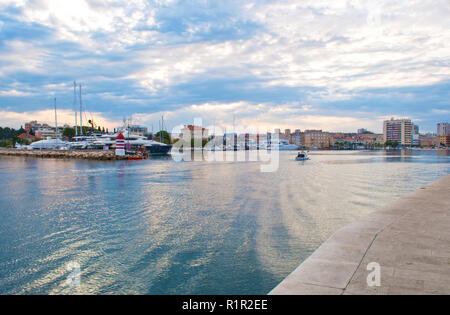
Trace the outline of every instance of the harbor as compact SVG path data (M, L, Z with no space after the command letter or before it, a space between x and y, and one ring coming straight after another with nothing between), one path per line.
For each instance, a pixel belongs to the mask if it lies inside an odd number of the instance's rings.
M147 295L151 312L158 309L168 312L281 312L298 308L303 295L450 295L450 26L450 0L428 1L342 1L320 0L220 1L2 0L0 10L0 295Z

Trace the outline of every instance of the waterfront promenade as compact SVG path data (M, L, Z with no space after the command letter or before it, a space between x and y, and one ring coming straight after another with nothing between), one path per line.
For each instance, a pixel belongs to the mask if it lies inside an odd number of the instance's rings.
M275 295L301 295L322 294L326 295L395 294L450 294L450 174L439 180L416 191L398 200L389 206L345 227L338 231L269 294ZM379 286L369 286L367 279L373 272L371 262L381 266Z

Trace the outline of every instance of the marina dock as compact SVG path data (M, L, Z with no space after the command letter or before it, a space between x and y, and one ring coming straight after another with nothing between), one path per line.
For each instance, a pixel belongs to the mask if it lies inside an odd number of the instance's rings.
M345 227L338 231L269 294L273 295L356 295L433 294L446 295L450 293L450 174L439 180L416 191L398 200L389 206ZM373 284L374 266L379 266L379 284Z
M114 150L107 151L99 150L23 150L9 149L5 149L0 151L0 156L20 156L24 157L45 158L72 159L97 160L105 160L103 161L111 160L126 160L129 158L126 156L116 156Z

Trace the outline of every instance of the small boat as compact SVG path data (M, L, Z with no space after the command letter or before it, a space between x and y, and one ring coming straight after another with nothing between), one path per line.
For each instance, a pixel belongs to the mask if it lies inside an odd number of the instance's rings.
M146 156L138 155L129 155L128 158L128 160L146 160L147 158Z
M303 161L310 160L310 159L307 154L308 153L303 152L299 152L296 158L296 161Z
M139 151L133 152L126 152L126 155L128 155L128 160L146 160L148 157L148 153L145 148L146 147L142 147Z

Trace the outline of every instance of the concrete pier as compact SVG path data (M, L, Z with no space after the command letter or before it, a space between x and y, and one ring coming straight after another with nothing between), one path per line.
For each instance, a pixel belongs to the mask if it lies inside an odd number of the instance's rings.
M46 158L71 159L100 160L124 160L128 158L125 156L116 156L114 151L90 150L29 150L3 149L0 152L0 156L21 156L25 157Z
M275 295L335 295L400 294L404 295L433 294L450 295L450 174L439 180L412 193L398 200L391 205L339 230L269 294ZM379 278L379 287L373 280ZM380 272L375 271L379 265Z

